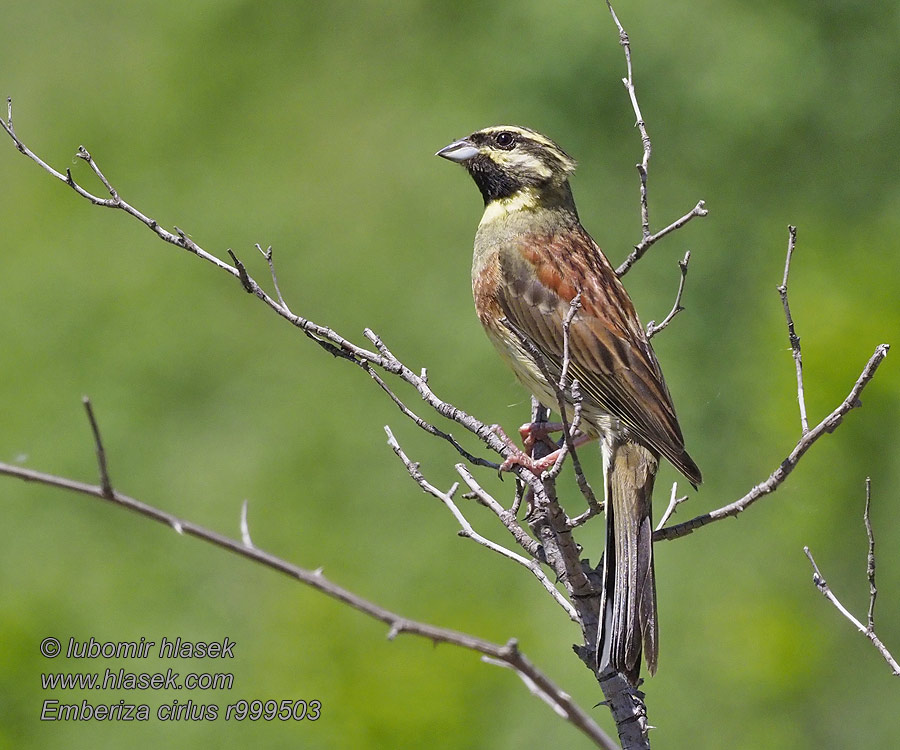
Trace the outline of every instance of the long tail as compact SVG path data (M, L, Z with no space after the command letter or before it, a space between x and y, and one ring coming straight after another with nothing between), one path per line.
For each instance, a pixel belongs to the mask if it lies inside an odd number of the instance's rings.
M598 665L601 672L609 668L626 675L632 684L637 684L640 670L642 650L651 675L656 671L658 651L657 607L652 549L652 521L651 502L653 485L658 466L658 456L641 445L632 442L604 441L603 452L606 475L606 505L607 531L603 569L604 582L598 640Z

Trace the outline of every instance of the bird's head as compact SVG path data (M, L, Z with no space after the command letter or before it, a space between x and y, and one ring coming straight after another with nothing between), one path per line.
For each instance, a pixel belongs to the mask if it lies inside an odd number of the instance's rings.
M497 202L509 202L527 197L540 202L547 200L571 202L571 194L568 184L568 177L575 170L576 162L552 140L528 128L504 125L486 128L454 142L439 150L436 155L458 163L465 167L476 183L484 199L485 207Z

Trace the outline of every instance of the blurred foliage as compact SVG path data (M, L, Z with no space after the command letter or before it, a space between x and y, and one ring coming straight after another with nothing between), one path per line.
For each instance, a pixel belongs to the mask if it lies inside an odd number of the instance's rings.
M513 427L526 418L528 399L492 352L473 315L467 277L480 198L462 171L431 156L454 137L500 121L526 124L556 137L582 164L573 184L584 221L615 262L639 237L637 174L640 145L621 80L625 63L603 2L250 2L246 0L134 3L7 3L0 57L2 93L14 97L17 132L45 160L93 185L89 169L71 155L82 142L128 201L219 255L233 247L261 281L268 274L252 243L273 244L282 289L295 310L358 340L369 325L412 367L427 366L439 394L485 419ZM457 455L407 422L362 372L330 358L212 268L163 244L130 218L83 203L4 142L0 148L0 225L4 231L0 285L0 460L93 481L95 457L79 398L90 393L104 434L114 482L122 491L234 536L245 497L255 542L406 615L503 641L511 637L586 707L599 701L597 688L568 647L579 635L526 573L456 535L452 517L411 483L383 440L386 422L436 485L450 486ZM794 373L778 296L789 222L800 226L790 297L803 349L810 417L815 422L842 400L877 343L899 342L900 58L900 5L888 2L646 2L617 7L633 42L636 84L655 149L650 172L651 220L657 229L705 199L711 214L661 243L626 278L644 320L661 318L672 304L682 253L693 251L683 315L655 341L690 447L707 481L678 517L733 501L774 470L799 435ZM588 742L529 695L512 673L482 665L473 654L404 637L388 643L384 627L277 575L99 503L6 479L0 483L5 529L0 547L0 748L196 746L279 748L508 748ZM662 648L659 674L646 685L656 749L896 747L898 684L874 650L815 592L801 546L809 543L836 593L859 615L866 609L863 477L872 475L882 639L900 653L899 376L892 353L865 395L865 406L813 449L783 488L738 518L657 548ZM42 670L102 671L108 663L41 658L37 643L48 634L62 638L236 640L234 662L180 662L176 671L234 671L234 690L208 693L87 693L92 701L228 703L241 698L318 698L325 706L319 722L48 723L37 720L44 697L80 702L83 694L40 690ZM602 539L601 523L581 535L586 554L596 560ZM484 485L508 498L512 487L481 470ZM173 665L151 658L121 666L153 672ZM471 518L496 539L504 535L474 507ZM675 474L667 467L660 476L659 506Z

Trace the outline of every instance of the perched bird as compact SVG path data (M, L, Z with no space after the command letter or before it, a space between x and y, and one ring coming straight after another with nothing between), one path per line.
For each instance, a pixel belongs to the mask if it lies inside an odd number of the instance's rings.
M485 210L475 236L472 281L476 310L487 335L519 380L543 405L557 405L556 391L536 361L534 351L539 352L550 375L558 382L563 367L565 342L564 323L577 294L580 303L569 323L569 379L578 379L582 396L582 432L600 440L604 465L607 530L603 569L604 580L598 642L598 666L601 671L612 668L637 683L643 651L651 675L656 670L658 651L657 610L652 545L651 496L660 454L666 458L695 486L701 482L701 473L687 452L668 389L656 357L628 295L607 258L580 223L569 182L577 163L554 142L530 129L513 126L497 126L478 131L439 150L437 155L464 166L483 195ZM572 401L567 389L567 411L571 417Z

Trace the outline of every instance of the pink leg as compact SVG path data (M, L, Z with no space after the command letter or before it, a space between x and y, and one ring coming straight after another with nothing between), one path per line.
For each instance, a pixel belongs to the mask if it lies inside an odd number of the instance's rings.
M552 452L540 459L534 459L516 446L507 436L499 425L494 425L493 429L504 442L513 454L500 465L500 472L509 471L516 465L522 466L538 476L544 471L553 466L563 449L557 447L548 438L548 434L553 431L560 431L564 427L557 423L523 424L519 431L529 451L538 440L547 440L554 449ZM573 440L576 448L597 438L586 435L580 435Z
M560 422L551 423L547 422L526 423L520 426L519 431L524 446L527 452L530 452L534 445L538 442L544 442L547 446L554 450L558 447L549 437L552 433L564 430L564 425Z

